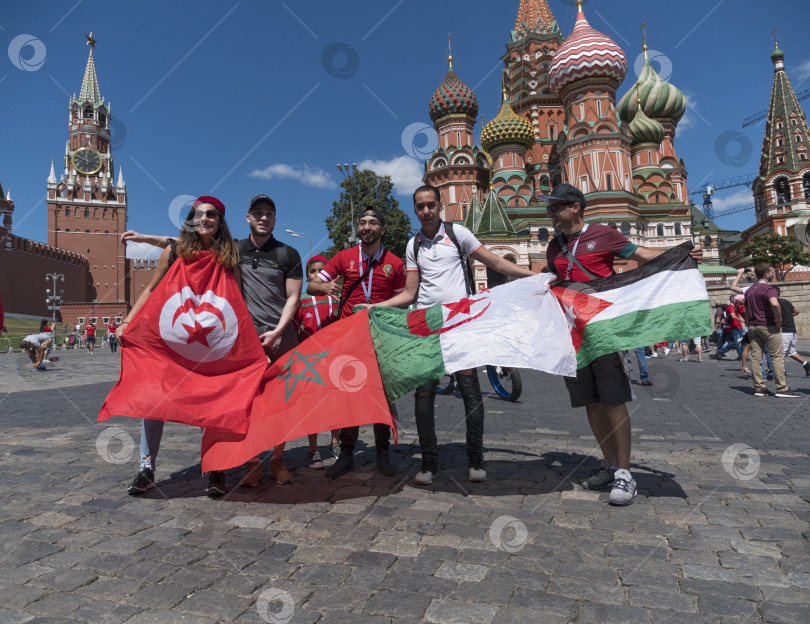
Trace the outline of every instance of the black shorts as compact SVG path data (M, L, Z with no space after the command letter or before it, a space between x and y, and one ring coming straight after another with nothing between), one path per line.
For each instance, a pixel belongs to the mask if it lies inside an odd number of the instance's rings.
M89 344L95 345L95 337L93 336L88 336L86 339L86 344L91 345Z
M744 345L749 344L750 344L750 337L748 333L749 332L746 332L743 337L740 341L740 344Z
M569 394L572 407L577 408L600 402L606 405L619 405L632 401L632 393L629 381L619 354L615 353L598 357L588 365L577 370L577 378L569 377L564 378Z

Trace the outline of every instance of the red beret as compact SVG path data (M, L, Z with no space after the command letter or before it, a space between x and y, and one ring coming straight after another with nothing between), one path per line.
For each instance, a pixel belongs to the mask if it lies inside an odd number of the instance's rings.
M320 255L315 255L310 258L307 262L307 266L314 262L322 262L327 265L329 261L324 257Z
M206 203L213 205L220 213L224 218L225 212L225 207L223 203L215 197L211 196L200 196L192 203L192 208L196 208L199 204Z

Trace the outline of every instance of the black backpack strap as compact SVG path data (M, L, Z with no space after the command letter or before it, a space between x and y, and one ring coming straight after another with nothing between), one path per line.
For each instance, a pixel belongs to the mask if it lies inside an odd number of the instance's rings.
M464 274L466 290L468 295L471 295L475 293L474 277L471 266L468 260L464 255L453 228L453 224L445 221L445 231L448 236L456 247L458 251Z

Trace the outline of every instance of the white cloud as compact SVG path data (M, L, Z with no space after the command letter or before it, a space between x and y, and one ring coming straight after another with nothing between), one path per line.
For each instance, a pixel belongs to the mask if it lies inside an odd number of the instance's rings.
M297 165L293 166L281 163L277 163L269 166L264 169L257 169L250 172L248 176L266 179L289 179L296 180L307 186L325 189L334 189L338 187L337 183L324 170L306 165Z
M368 169L381 176L390 176L395 188L395 192L400 195L410 195L423 184L422 179L424 172L424 164L409 156L400 156L389 160L365 160L358 164L359 169Z
M792 70L792 72L798 82L794 88L794 89L798 89L801 84L810 77L810 59L803 62Z
M750 205L754 205L753 195L750 188L745 187L721 198L716 197L712 197L713 211L718 212L731 208ZM700 202L696 199L696 203L701 208Z
M162 248L145 243L128 242L126 246L126 257L132 259L158 259L163 250Z
M697 119L699 116L697 98L695 94L691 92L683 91L686 107L684 115L679 122L677 130L682 131L689 129L696 125Z

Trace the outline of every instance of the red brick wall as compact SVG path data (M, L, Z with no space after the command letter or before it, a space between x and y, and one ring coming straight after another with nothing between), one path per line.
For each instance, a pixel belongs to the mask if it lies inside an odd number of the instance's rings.
M52 312L47 309L45 289L52 288L52 282L44 280L47 273L55 273L64 274L64 282L57 280L57 289L64 289L63 302L87 300L88 278L88 260L83 256L37 242L11 235L7 241L11 245L0 249L0 293L5 311L11 313L36 315L51 319Z

